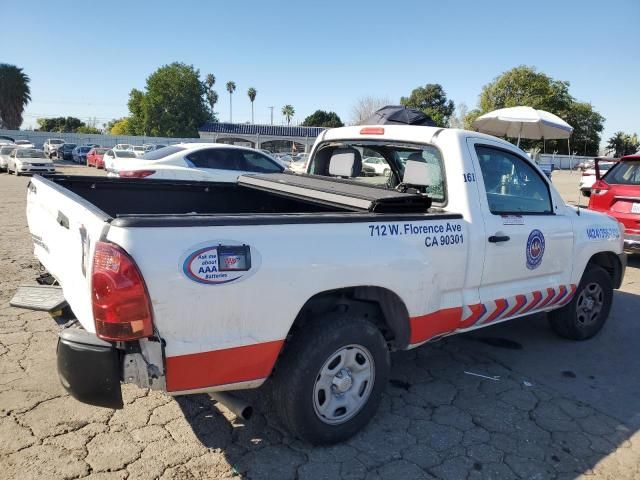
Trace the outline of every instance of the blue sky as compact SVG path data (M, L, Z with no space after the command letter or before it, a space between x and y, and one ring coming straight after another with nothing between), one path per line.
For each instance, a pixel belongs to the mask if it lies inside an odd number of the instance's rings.
M571 81L570 92L579 100L591 102L606 118L604 138L619 130L640 133L640 0L579 1L391 1L241 1L231 2L159 1L149 2L35 1L24 0L4 3L0 61L20 65L31 78L32 101L26 109L24 127L35 126L37 116L97 117L99 122L126 115L130 88L144 88L146 77L161 65L177 61L193 64L202 74L215 73L220 100L216 108L222 121L229 119L229 97L223 85L229 80L237 82L233 111L234 121L250 121L250 104L245 91L252 86L258 91L255 107L255 123L269 123L269 106L275 106L274 123L282 123L281 106L292 103L296 111L295 123L319 108L335 111L347 122L356 99L364 95L387 96L394 102L420 84L441 83L450 99L475 107L481 87L502 72L520 64L532 65L554 78Z

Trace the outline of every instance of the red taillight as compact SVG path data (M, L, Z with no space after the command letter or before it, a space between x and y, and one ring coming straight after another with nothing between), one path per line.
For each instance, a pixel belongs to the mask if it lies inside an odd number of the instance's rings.
M360 134L367 135L383 135L385 132L384 128L380 127L365 127L360 130Z
M608 184L602 180L598 180L592 185L591 190L591 194L594 195L601 195L607 192L610 188Z
M151 336L153 332L152 318L149 298L143 278L131 257L121 248L115 244L104 242L98 242L95 248L91 281L92 305L97 336L105 340L118 341L133 340Z
M130 178L142 178L147 177L154 174L156 172L153 170L136 170L132 171L119 171L118 173L119 177Z

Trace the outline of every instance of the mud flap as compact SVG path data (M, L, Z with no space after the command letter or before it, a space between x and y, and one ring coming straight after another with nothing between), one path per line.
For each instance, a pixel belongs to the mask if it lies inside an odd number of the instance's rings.
M60 380L66 391L81 402L97 406L115 409L123 408L123 401L121 391L121 364L120 353L113 345L98 338L93 334L81 329L64 329L59 336L57 351L57 363Z

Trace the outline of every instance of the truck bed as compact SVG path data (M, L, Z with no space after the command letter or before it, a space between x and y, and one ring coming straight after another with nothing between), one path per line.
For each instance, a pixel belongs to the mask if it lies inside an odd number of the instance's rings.
M241 217L245 222L248 216L260 218L269 217L282 217L314 214L333 218L336 214L348 218L364 215L368 217L373 213L386 213L428 215L429 199L418 195L405 194L375 187L358 186L337 180L319 177L308 178L289 174L277 175L258 175L245 178L237 184L162 180L127 179L99 177L55 176L47 177L50 186L68 196L72 196L104 220L122 226L154 226L158 221L184 224L201 224L205 219L209 225L213 217Z

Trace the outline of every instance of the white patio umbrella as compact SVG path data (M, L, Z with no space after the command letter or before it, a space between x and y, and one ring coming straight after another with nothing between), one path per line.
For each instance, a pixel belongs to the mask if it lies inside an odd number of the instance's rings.
M513 107L500 109L481 115L471 124L476 131L492 135L518 138L518 147L521 138L532 139L569 139L574 128L559 117L549 112L526 106Z

